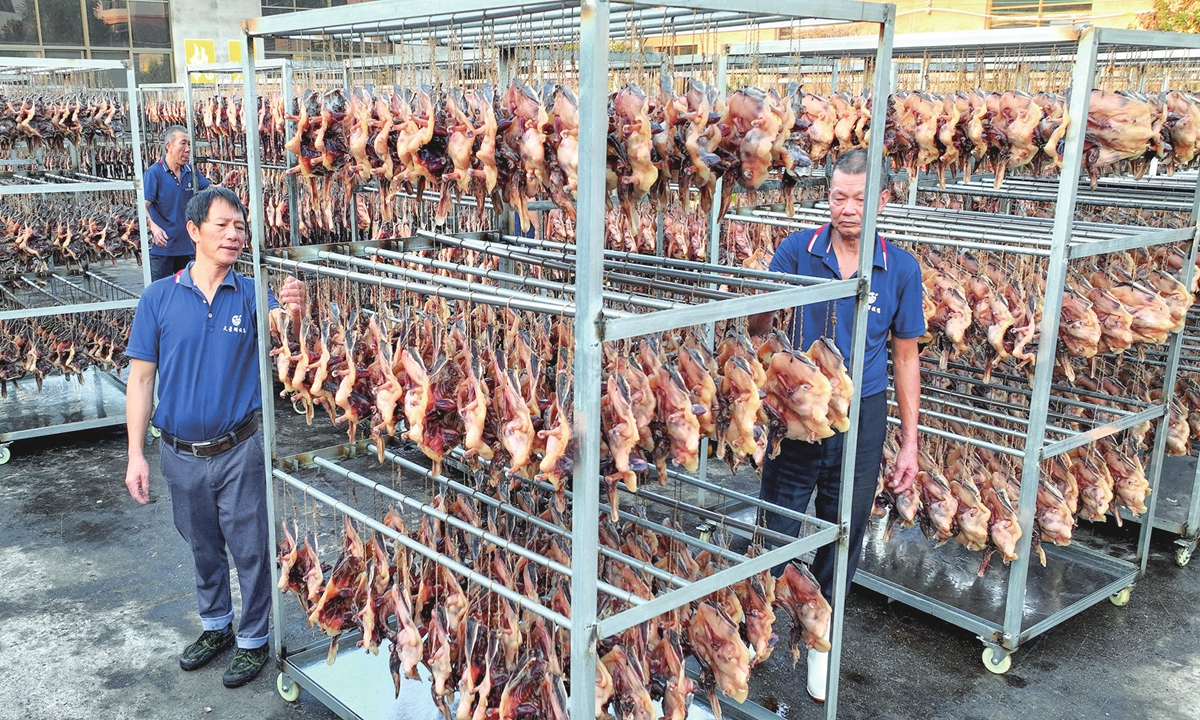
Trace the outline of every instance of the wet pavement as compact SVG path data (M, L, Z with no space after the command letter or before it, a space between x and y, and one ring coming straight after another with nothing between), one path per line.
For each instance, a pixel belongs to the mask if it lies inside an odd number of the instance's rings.
M226 690L219 681L230 652L203 669L188 674L178 669L177 653L198 635L190 555L173 527L169 503L157 466L157 447L151 448L152 503L142 508L124 490L125 440L122 432L103 431L14 443L11 463L0 467L0 560L0 718L58 719L187 718L275 719L336 717L307 691L294 703L284 703L275 690L276 672L269 668L243 689ZM1006 676L987 673L980 660L982 644L967 632L857 587L848 598L840 717L878 720L1020 718L1140 718L1166 720L1200 718L1200 563L1177 568L1171 536L1156 533L1148 575L1135 586L1130 604L1120 609L1105 601L1022 646ZM750 697L789 719L824 717L805 692L803 663L793 671L784 640L773 656L753 673ZM346 436L319 419L308 429L289 411L280 413L282 452L336 444ZM1119 555L1128 554L1137 526L1101 531L1095 541ZM369 659L389 685L386 657ZM420 492L422 483L401 478L391 482ZM285 500L306 515L304 502L288 495ZM356 497L345 481L328 483ZM394 472L375 469L372 477L396 477ZM294 600L287 598L286 611L295 616Z

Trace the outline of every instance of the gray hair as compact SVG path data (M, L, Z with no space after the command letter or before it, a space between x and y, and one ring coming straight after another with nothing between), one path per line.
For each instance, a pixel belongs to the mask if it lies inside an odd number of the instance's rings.
M174 140L176 135L182 133L186 135L189 132L185 126L177 125L170 125L163 133L162 138L164 145L169 145Z
M217 200L223 201L240 212L244 221L246 217L246 209L236 194L231 190L222 186L214 185L193 196L186 206L185 213L186 221L199 228L208 218L211 206Z
M867 173L869 158L865 149L855 149L848 152L843 153L838 156L829 175L830 179L834 173L840 172L850 175L859 175ZM881 163L881 178L880 185L881 189L887 189L890 164L886 156Z

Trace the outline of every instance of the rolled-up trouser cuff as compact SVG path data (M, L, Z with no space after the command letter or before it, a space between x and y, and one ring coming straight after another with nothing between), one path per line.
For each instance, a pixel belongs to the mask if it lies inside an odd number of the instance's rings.
M207 618L201 617L203 631L224 630L229 626L234 617L234 612L231 611L225 615L218 618Z
M244 638L240 636L236 637L238 649L256 649L262 647L267 643L269 636L265 636L257 638Z

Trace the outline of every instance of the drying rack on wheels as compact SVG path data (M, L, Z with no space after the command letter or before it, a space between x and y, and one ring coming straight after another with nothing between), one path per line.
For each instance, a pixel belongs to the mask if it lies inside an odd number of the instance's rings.
M1135 563L1115 558L1076 542L1064 547L1045 547L1050 565L1045 569L1031 559L1031 534L1042 462L1148 420L1158 425L1145 476L1152 487L1144 516L1155 518L1166 439L1165 429L1184 333L1172 335L1162 361L1164 396L1154 403L1120 400L1122 407L1078 432L1059 428L1050 407L1060 390L1053 376L1058 343L1042 341L1039 345L1034 376L1026 389L1023 378L992 376L1026 394L1027 406L996 404L994 418L1008 418L1019 410L1023 433L993 427L1006 440L994 442L929 427L924 421L932 416L974 429L991 427L978 402L948 398L925 383L940 372L935 365L923 367L922 434L939 436L1021 459L1021 487L1017 515L1023 533L1008 573L992 571L976 580L977 559L955 542L937 548L916 529L894 533L890 541L869 534L856 582L977 634L985 645L984 664L992 672L1005 673L1018 646L1107 598L1119 605L1129 601L1131 585L1147 568L1151 523L1142 523ZM981 252L1004 252L1045 258L1045 293L1040 337L1057 338L1068 264L1075 259L1168 243L1187 244L1183 284L1189 284L1196 257L1197 194L1193 185L1187 193L1191 225L1163 230L1073 221L1078 200L1084 135L1081 124L1072 124L1066 133L1063 169L1052 198L1056 211L1053 220L889 205L877 223L881 233L893 242L942 246ZM1200 48L1200 39L1187 35L1087 28L1069 36L1075 57L1071 87L1091 89L1101 46L1112 52L1133 49ZM827 220L828 210L798 210L799 217L743 207L733 219L799 229L816 227ZM1069 111L1072 118L1087 117L1088 91L1071 92ZM980 369L954 368L956 380L978 385Z
M129 63L119 61L0 58L5 83L18 82L30 92L68 87L77 91L83 87L111 92L127 104L128 131L118 136L133 149L133 174L130 180L109 180L78 171L81 148L67 144L72 170L21 169L30 162L11 167L0 183L0 205L8 198L70 196L82 206L100 193L125 192L135 201L141 238L139 263L126 258L113 265L82 257L68 267L56 266L51 258L41 270L0 277L0 321L16 321L99 311L132 311L149 277L145 207L143 201L140 117L134 70ZM39 392L28 377L8 389L7 397L0 401L0 465L12 456L8 447L12 441L124 424L124 385L118 374L93 367L87 372L90 382L75 382L61 374L46 376ZM125 87L112 85L116 73L125 73Z
M1086 182L1080 185L1076 205L1164 213L1178 219L1178 227L1193 227L1197 224L1196 203L1198 171L1190 170L1168 175L1149 175L1140 179L1129 177L1100 178L1095 191ZM1196 468L1196 455L1189 457L1165 457L1160 486L1160 496L1153 519L1154 528L1177 536L1176 561L1181 567L1187 564L1200 541L1200 472ZM921 192L997 198L1004 202L1002 209L1007 213L1016 201L1053 202L1055 198L1055 185L1050 179L1007 177L1000 188L994 188L991 176L986 175L968 182L950 182L943 188L931 179L921 185ZM1200 309L1189 310L1180 353L1178 373L1200 374ZM1144 362L1163 367L1168 353L1157 348L1146 348ZM1142 518L1133 516L1123 509L1122 514L1127 521L1142 522Z
M264 413L264 436L272 458L267 470L271 541L276 542L280 488L291 488L438 563L485 591L503 596L568 632L571 638L569 715L580 719L594 714L597 642L822 545L837 544L836 586L844 585L847 551L845 522L827 523L780 508L776 510L802 519L811 533L752 559L678 532L678 540L724 554L735 565L694 583L671 578L677 589L647 601L616 591L632 608L603 618L597 614L597 593L614 591L598 577L598 531L600 512L600 405L601 343L744 316L748 314L845 297L865 299L872 263L870 250L862 255L858 280L820 282L734 268L709 268L674 275L706 289L719 272L731 279L763 279L759 286L778 288L758 295L718 294L722 299L698 304L639 305L637 314L608 307L604 246L607 109L609 44L640 23L696 15L704 28L740 27L752 18L790 20L775 7L752 0L712 3L702 0L673 7L593 0L525 5L473 0L450 3L432 15L405 2L385 1L245 21L248 42L244 52L245 103L255 102L255 43L267 37L386 37L396 42L456 36L459 42L490 32L497 39L521 26L533 29L524 35L577 33L580 111L577 236L581 243L563 258L573 272L573 286L562 285L560 298L504 288L498 296L477 283L427 277L420 282L404 279L417 271L312 248L314 261L290 260L265 254L256 241L252 246L256 275L270 268L336 278L346 282L518 308L574 319L574 436L579 439L574 466L574 492L570 540L571 618L521 596L394 532L353 506L296 477L294 467L309 463L405 503L373 481L345 470L334 460L368 449L363 443L278 458L272 413ZM299 649L289 646L281 593L274 593L273 647L280 662L280 693L293 700L302 686L344 718L363 717L362 708L392 697L387 675L340 670L356 660L339 660L332 670L323 662L329 641ZM806 5L804 16L878 24L875 93L884 91L895 9L889 5L827 0ZM827 717L835 717L843 608L841 592L835 594ZM509 241L492 233L458 238L420 230L411 248L469 241L491 246ZM860 375L867 305L857 302L851 375ZM852 477L859 403L856 390L846 442L844 477ZM259 350L264 408L273 407L272 363L264 343ZM260 194L257 137L247 137L251 197ZM268 338L265 288L258 283L259 338ZM769 716L761 707L727 703L729 713L747 717ZM532 551L501 541L500 547L563 572ZM264 219L261 208L251 205L252 237L261 237ZM838 518L849 518L850 493L843 493ZM882 155L882 136L877 133L870 149L875 156ZM879 187L878 168L869 170L867 187ZM456 488L485 503L485 496L462 484ZM440 484L454 485L448 477L431 477ZM392 463L408 462L388 451ZM422 466L407 468L431 476ZM882 109L873 118L882 126Z

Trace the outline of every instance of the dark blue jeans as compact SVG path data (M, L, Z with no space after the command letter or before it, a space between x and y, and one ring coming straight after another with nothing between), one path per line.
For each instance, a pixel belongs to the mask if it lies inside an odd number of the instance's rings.
M845 434L837 433L820 443L812 444L801 441L783 439L779 456L765 461L759 499L800 512L806 512L812 493L816 490L815 513L818 518L836 523ZM861 554L864 535L870 518L882 461L882 448L887 426L886 391L861 399L861 407L850 526L847 590L854 576ZM826 545L817 550L811 569L828 600L832 597L836 545ZM765 511L765 526L779 533L798 536L802 521Z
M172 256L151 254L150 257L151 279L152 282L174 274L183 269L195 258L195 254L185 255L176 255Z

